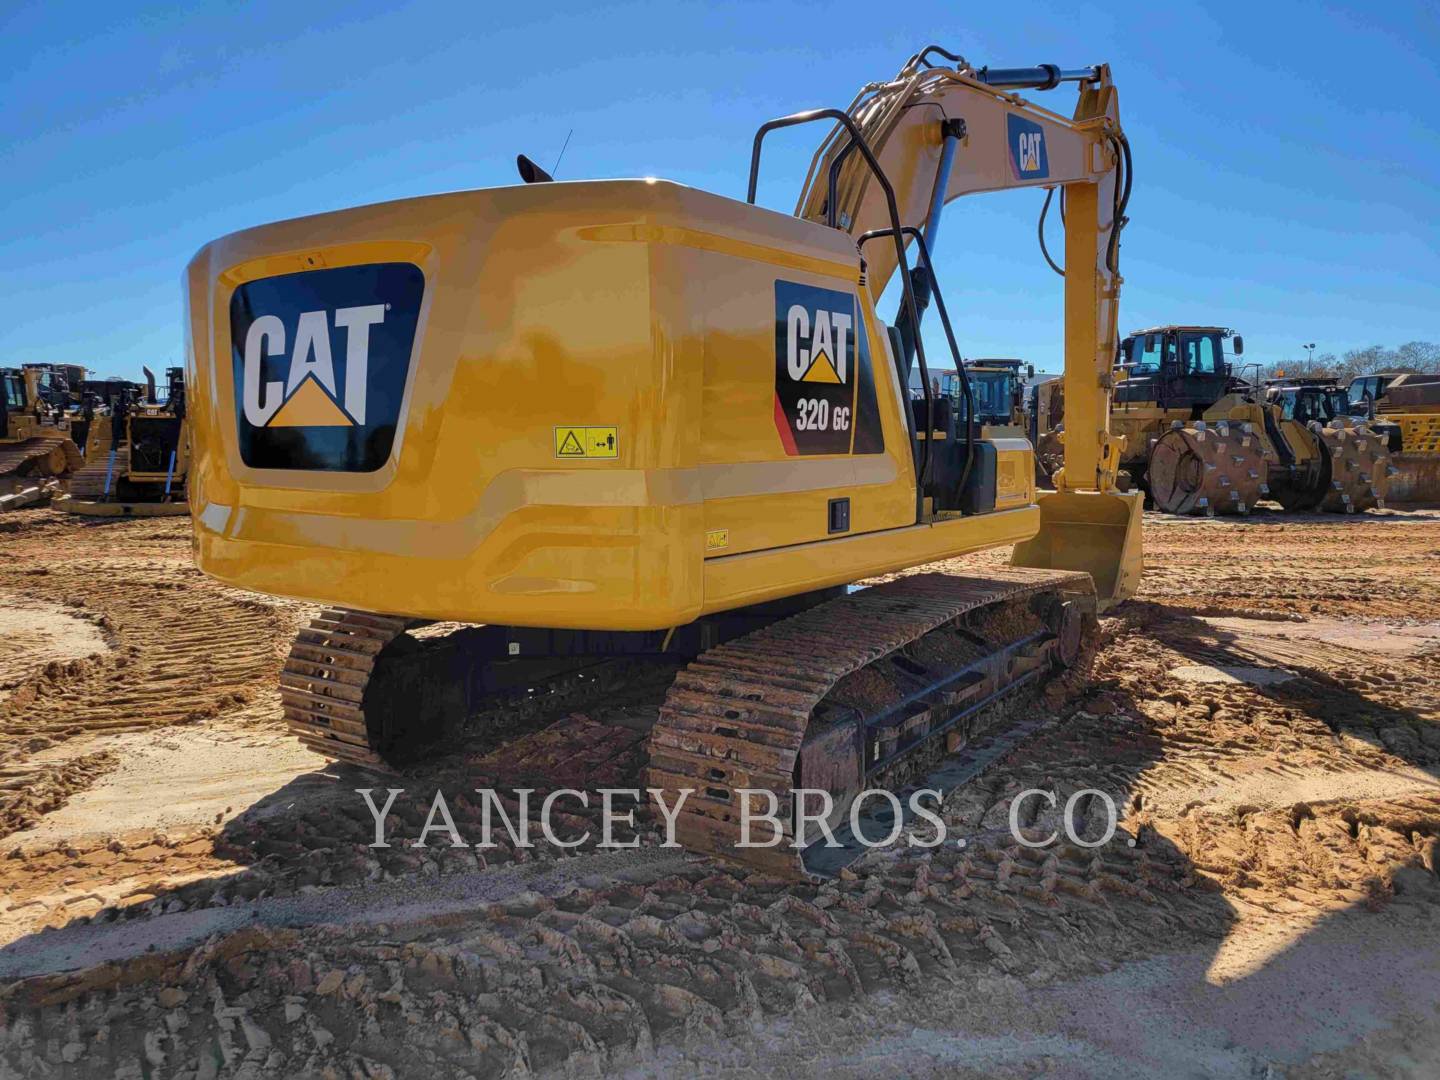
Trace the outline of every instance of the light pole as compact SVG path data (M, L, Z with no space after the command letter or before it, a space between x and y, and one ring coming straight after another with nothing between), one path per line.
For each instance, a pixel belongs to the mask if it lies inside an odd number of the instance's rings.
M1307 349L1307 363L1313 363L1313 353L1316 346L1314 342L1301 346Z

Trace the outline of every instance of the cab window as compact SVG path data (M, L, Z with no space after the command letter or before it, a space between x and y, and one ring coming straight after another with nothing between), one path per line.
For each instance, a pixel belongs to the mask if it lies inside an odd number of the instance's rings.
M1179 357L1179 374L1184 375L1223 375L1222 352L1218 335L1210 334L1183 333L1178 335Z
M1131 377L1158 374L1163 360L1162 350L1166 340L1164 335L1158 334L1136 336L1129 340L1126 361L1130 365L1129 372Z

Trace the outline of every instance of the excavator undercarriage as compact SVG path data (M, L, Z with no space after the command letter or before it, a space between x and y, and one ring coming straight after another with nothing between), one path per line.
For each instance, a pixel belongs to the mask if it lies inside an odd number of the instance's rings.
M960 752L994 727L1022 726L1023 708L1052 679L1072 672L1092 644L1096 623L1094 584L1087 574L1015 568L974 577L930 573L908 576L829 599L703 651L674 676L649 736L650 762L644 782L678 810L676 836L684 846L782 873L833 874L865 851L847 824L852 803L863 790L903 788L948 754ZM438 637L413 637L405 620L331 609L299 633L281 676L286 721L302 742L326 756L373 770L392 771L492 714L514 718L528 701L563 707L574 693L590 701L616 678L635 679L635 660L593 655L531 659L507 672L514 628L466 627ZM891 827L882 802L875 814L856 818L871 840ZM973 767L927 781L926 786L940 791L980 771ZM675 652L641 655L653 666L675 668ZM826 822L839 846L824 844L815 816ZM714 629L719 635L743 625L743 614ZM749 832L740 806L750 803Z

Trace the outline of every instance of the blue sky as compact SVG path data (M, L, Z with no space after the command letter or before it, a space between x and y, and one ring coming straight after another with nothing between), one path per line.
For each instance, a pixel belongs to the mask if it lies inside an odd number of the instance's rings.
M218 235L267 221L383 199L514 182L514 154L524 151L549 168L571 128L575 132L558 173L564 179L654 175L742 198L752 131L762 120L806 107L846 104L861 84L890 76L916 47L936 41L982 65L1112 63L1137 173L1123 252L1122 326L1212 320L1244 332L1247 360L1287 361L1313 340L1322 352L1440 336L1440 74L1440 13L1427 3L1330 6L1292 3L913 5L756 3L488 4L428 3L14 4L0 12L0 365L53 360L129 376L180 361L180 271L197 248ZM1020 355L1053 370L1061 341L1059 282L1043 264L1033 235L1041 194L1021 191L952 203L936 262L965 355ZM782 135L766 158L760 201L790 211L819 129ZM1073 92L1066 87L1041 98L1068 113Z

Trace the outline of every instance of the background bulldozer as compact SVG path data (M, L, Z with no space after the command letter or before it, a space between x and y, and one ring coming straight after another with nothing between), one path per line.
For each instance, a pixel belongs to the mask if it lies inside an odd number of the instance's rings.
M58 491L62 482L82 465L81 452L71 437L68 421L63 412L63 400L66 389L47 371L39 367L0 369L0 387L3 391L3 406L0 410L0 511L42 501Z
M76 425L85 428L85 464L70 481L70 496L59 505L70 512L96 516L164 516L188 513L185 490L190 455L183 368L167 368L167 395L163 401L157 400L155 380L148 368L145 386L117 379L84 384L82 406Z
M1020 438L1026 436L1025 407L1025 378L1034 376L1034 367L1019 359L978 358L966 361L964 375L968 378L970 393L981 438ZM940 387L942 396L948 398L957 416L963 420L966 408L960 372L942 373Z

